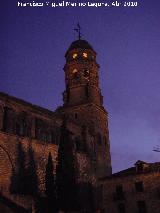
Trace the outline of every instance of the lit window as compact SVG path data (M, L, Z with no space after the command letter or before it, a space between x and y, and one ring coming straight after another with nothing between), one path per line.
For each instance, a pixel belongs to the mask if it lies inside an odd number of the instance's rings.
M73 59L74 59L78 56L77 53L74 53L73 55Z
M83 57L87 58L88 56L88 54L84 52L83 55Z
M78 80L79 76L78 74L78 70L76 69L75 68L72 72L73 74L73 78Z
M73 71L73 74L78 72L77 68L76 70L75 68Z

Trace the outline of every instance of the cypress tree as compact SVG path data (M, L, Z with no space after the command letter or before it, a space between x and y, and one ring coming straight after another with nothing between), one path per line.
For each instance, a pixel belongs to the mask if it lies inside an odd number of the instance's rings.
M25 170L25 153L24 153L22 145L20 141L18 139L17 146L16 155L16 159L15 163L16 167L13 171L12 169L11 183L10 188L11 193L20 194L24 194L25 192L25 173L26 175Z
M57 207L56 192L55 180L53 171L54 171L53 161L52 160L52 156L50 152L48 156L48 161L46 165L45 180L45 194L46 192L48 206L47 213L50 212L56 212Z
M68 211L76 210L78 206L77 203L77 191L76 176L75 159L73 151L73 141L71 141L70 132L67 130L66 125L66 120L64 120L62 125L61 128L61 133L59 146L58 153L58 164L56 170L57 170L56 175L57 192L58 200L59 210Z
M34 152L31 145L29 145L28 154L28 163L26 169L25 182L26 188L25 193L28 195L36 196L38 193L38 179L36 171L36 165L34 156Z
M48 156L48 161L46 165L45 181L45 192L48 197L52 197L55 196L55 180L53 172L53 165L52 156L50 152Z

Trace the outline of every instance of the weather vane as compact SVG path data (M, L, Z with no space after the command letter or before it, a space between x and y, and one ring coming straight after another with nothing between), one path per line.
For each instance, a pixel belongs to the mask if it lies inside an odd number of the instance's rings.
M78 34L78 39L80 40L82 35L81 32L81 27L79 23L77 23L77 28L74 28L74 29Z

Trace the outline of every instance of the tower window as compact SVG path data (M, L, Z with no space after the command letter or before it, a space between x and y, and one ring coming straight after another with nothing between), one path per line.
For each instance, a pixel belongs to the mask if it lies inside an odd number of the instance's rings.
M96 160L97 153L96 152L96 146L94 141L92 142L93 152L93 160Z
M89 90L88 83L85 87L85 92L86 98L89 98Z
M75 68L73 71L73 74L78 72L77 68L76 70Z
M78 114L76 112L74 115L75 119L79 118L78 117Z
M125 200L125 195L123 190L123 186L121 185L117 185L115 191L116 191L113 195L114 202L115 201Z
M78 73L77 69L74 69L72 73L73 73L73 77L74 79L78 79L79 75L78 77Z
M67 96L67 102L69 102L70 98L70 89L68 87L66 92Z
M88 56L88 55L85 51L83 54L83 57L87 58Z
M83 74L84 72L84 77L87 78L89 77L89 70L85 69L87 70L84 70Z
M74 74L74 78L77 79L78 77L78 73L76 71Z
M77 56L77 53L74 53L72 57L73 57L73 59L77 58L78 54Z
M136 192L143 192L144 190L143 186L143 182L136 182L135 185Z
M102 145L102 138L100 133L98 133L97 136L97 141L99 145Z
M122 195L123 193L123 189L122 185L117 185L116 188L116 194L118 195Z
M107 137L105 135L103 138L105 146L107 146Z

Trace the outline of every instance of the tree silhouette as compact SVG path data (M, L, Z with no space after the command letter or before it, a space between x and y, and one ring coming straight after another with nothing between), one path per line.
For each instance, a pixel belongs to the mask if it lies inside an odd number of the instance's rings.
M27 155L28 153L28 163L26 167L25 176L25 194L35 196L38 194L38 179L36 171L36 165L35 161L34 152L30 143L29 147Z
M91 213L95 212L94 206L93 193L93 189L94 191L92 184L88 182L82 182L80 183L79 184L79 196L78 198L80 203L80 207L82 212Z
M25 179L26 181L25 174L26 174L25 171L25 153L24 153L22 145L20 141L18 139L16 154L16 158L15 162L16 168L14 170L12 169L11 183L10 188L11 193L22 194L24 194L25 190Z
M46 165L45 181L45 192L48 197L52 197L55 196L55 180L53 172L53 165L52 156L50 152L48 156L48 161Z
M48 156L48 161L46 165L45 182L45 191L47 198L47 205L48 203L47 207L48 207L46 212L48 213L49 212L56 212L57 207L56 192L55 180L53 171L54 171L53 163L52 158L52 156L50 152Z
M71 141L70 132L67 130L66 125L66 121L65 118L61 127L61 133L59 146L58 153L58 164L56 170L56 178L57 192L59 209L65 211L75 210L78 208L77 197L77 191L76 176L75 159L73 151L73 141Z

